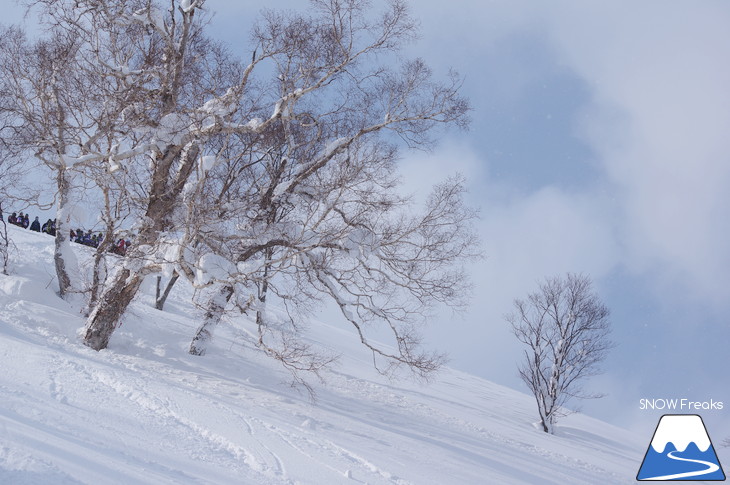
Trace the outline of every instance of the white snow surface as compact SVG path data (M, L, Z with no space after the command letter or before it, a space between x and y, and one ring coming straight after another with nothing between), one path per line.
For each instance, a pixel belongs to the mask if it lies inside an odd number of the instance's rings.
M18 247L12 276L0 275L0 484L315 484L586 484L632 483L645 449L645 441L630 432L576 413L560 422L553 437L535 428L536 412L532 397L446 367L429 385L383 378L372 369L372 360L350 330L312 321L306 336L312 344L342 354L338 366L324 373L325 385L312 378L318 400L288 385L290 378L276 362L256 351L251 343L255 327L245 316L229 315L203 358L185 353L200 316L190 301L191 289L180 283L171 295L164 313L152 308L154 285L147 285L129 310L106 351L96 352L80 344L79 330L85 323L79 312L57 297L52 268L53 243L50 237L10 226L9 233ZM82 265L87 264L92 249L73 245Z

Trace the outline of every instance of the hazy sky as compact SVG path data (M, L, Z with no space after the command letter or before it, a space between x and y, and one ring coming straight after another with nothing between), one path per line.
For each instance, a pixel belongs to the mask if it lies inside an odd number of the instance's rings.
M474 267L475 295L473 307L463 318L446 314L433 323L427 335L431 344L450 353L452 366L525 391L515 369L521 351L502 316L511 311L513 300L535 289L537 279L570 271L588 273L611 311L616 348L605 364L605 374L592 380L590 387L609 393L604 399L582 403L583 411L625 427L638 424L652 430L661 412L639 411L639 398L678 398L725 401L725 410L703 413L712 435L730 436L730 379L726 370L730 345L730 75L730 5L723 1L554 1L550 2L463 0L456 2L421 0L412 3L414 15L422 21L422 36L407 52L426 59L441 76L452 66L465 77L464 92L474 107L471 131L449 133L434 152L407 154L401 165L409 190L419 193L457 170L468 176L471 202L482 210L479 225L487 258ZM209 9L219 12L213 22L217 35L245 57L250 56L246 40L250 23L261 6L304 8L304 0L273 2L208 0Z
M614 339L619 343L606 364L606 374L593 382L610 395L602 400L584 403L583 410L619 424L656 419L638 410L640 398L672 397L730 402L727 354L730 343L730 135L730 29L730 6L723 2L548 2L509 1L486 2L466 1L455 11L452 2L418 2L415 11L423 22L422 55L439 66L450 62L466 76L465 90L474 103L474 123L470 134L450 137L434 155L411 157L406 164L415 179L425 166L434 178L454 164L470 176L473 198L482 208L481 228L488 258L479 268L476 304L464 324L440 325L435 332L443 343L448 333L473 335L459 343L452 339L454 363L493 380L519 388L513 365L519 351L501 317L511 309L511 300L534 289L536 279L568 271L589 273L613 314ZM727 410L707 417L723 421L728 435Z

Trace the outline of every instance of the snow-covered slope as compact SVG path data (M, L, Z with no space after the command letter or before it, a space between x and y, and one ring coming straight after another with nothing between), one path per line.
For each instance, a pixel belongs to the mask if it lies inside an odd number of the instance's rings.
M632 483L647 444L633 434L579 414L562 420L555 437L546 435L533 426L536 416L532 397L447 368L429 385L383 379L373 370L371 360L348 331L320 323L310 326L309 338L342 354L338 366L324 374L326 385L313 381L319 397L313 403L307 394L289 386L289 377L277 364L254 350L247 333L253 327L240 316L235 324L222 327L206 357L192 357L185 352L196 324L195 311L182 285L162 313L151 307L151 287L138 299L112 339L109 349L98 353L82 346L77 333L84 323L78 312L55 296L51 238L12 227L10 233L17 246L12 276L0 276L0 483L5 484L411 484L553 484ZM82 261L87 248L75 247Z

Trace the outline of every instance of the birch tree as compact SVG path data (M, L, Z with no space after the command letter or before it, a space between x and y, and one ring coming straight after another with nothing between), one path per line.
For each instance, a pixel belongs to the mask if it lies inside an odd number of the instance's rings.
M440 356L420 351L417 327L436 302L458 307L466 301L468 280L460 265L480 252L470 225L475 214L462 203L463 184L457 179L446 181L435 190L423 214L413 216L408 200L398 195L398 142L407 147L428 147L434 142L433 128L446 124L464 125L468 106L458 94L459 79L453 76L444 84L433 81L429 68L420 60L405 63L396 70L365 62L364 57L391 51L414 34L414 26L402 3L396 2L378 24L368 24L362 9L339 2L314 2L323 15L319 18L289 17L269 12L254 33L263 53L271 53L277 75L263 92L275 92L274 117L255 135L222 140L219 146L204 156L209 161L195 188L189 192L185 218L175 225L187 230L176 253L171 256L176 271L198 287L216 285L189 352L201 355L231 298L241 309L254 313L260 348L294 370L317 368L317 358L307 347L293 346L286 338L317 300L335 303L384 372L403 364L422 376L438 368ZM288 309L288 331L277 331L266 310L268 298L274 297ZM392 331L394 351L373 343L365 330L381 322ZM362 46L360 36L378 34ZM245 154L231 159L231 152Z
M250 63L238 64L224 47L207 37L204 0L36 0L54 28L73 41L77 69L69 72L93 86L97 104L63 113L83 113L84 134L54 148L53 156L84 173L123 172L130 183L125 196L136 217L134 244L94 300L84 333L85 345L103 350L147 274L181 275L197 288L212 293L204 321L190 349L202 354L205 340L231 300L243 310L255 314L259 347L294 370L315 370L324 362L296 340L296 333L276 333L266 301L275 296L291 311L290 326L318 300L331 300L353 326L362 344L372 351L378 366L405 365L423 376L439 366L439 356L419 350L418 326L434 304L463 305L469 292L464 263L479 252L470 224L475 213L462 202L463 184L457 177L437 186L423 210L416 210L398 193L396 163L401 149L430 148L435 143L439 127L467 125L469 105L459 94L460 80L454 73L437 82L423 60L402 61L400 49L416 36L416 24L402 0L390 0L379 14L367 2L312 0L306 14L266 11L253 30ZM367 329L378 322L391 330L395 351L373 344ZM84 92L83 81L73 92Z
M13 245L7 230L7 219L10 213L10 204L14 204L18 199L15 189L22 186L22 176L27 164L17 162L18 148L12 141L16 128L17 120L2 115L2 94L0 94L0 266L2 274L8 275L10 270L11 249ZM27 190L24 195L32 197L32 190Z
M136 239L133 249L127 253L122 267L107 284L88 320L84 342L95 350L105 348L118 321L136 294L145 276L159 270L159 261L156 255L159 244L170 227L172 214L180 202L180 196L199 161L200 153L208 138L225 129L251 131L251 127L229 124L231 116L241 105L242 92L252 65L244 72L226 58L224 50L203 35L203 22L196 21L196 14L204 2L171 3L167 11L157 2L78 2L89 14L105 19L111 32L119 26L129 27L134 36L127 42L131 48L141 50L129 56L138 64L114 69L141 94L136 104L128 106L125 115L133 121L131 128L136 137L137 147L144 147L145 156L137 159L142 163L133 169L148 176L141 176L139 222L132 229Z
M266 309L271 296L288 311L288 335L296 334L298 325L318 302L332 302L353 326L359 339L372 352L378 369L387 372L404 365L423 377L440 365L440 356L419 351L418 327L436 303L459 307L468 301L468 277L460 264L479 255L478 245L470 224L476 214L463 203L463 181L458 178L448 180L436 187L421 213L396 191L395 149L381 145L355 145L316 173L316 183L308 180L300 189L287 194L279 188L287 185L297 172L282 169L286 159L282 153L269 152L262 162L249 166L257 175L247 194L236 193L232 200L250 202L249 210L235 210L233 214L247 214L245 218L232 220L235 231L227 234L211 230L207 223L184 225L204 233L205 244L197 248L196 267L179 261L177 268L196 285L217 284L221 288L210 297L204 320L191 344L190 353L202 355L229 301L233 299L238 307L255 315L259 347L288 366L311 368L317 358L308 347L294 352L279 329L281 322L272 320ZM367 336L382 323L391 330L393 351L378 345ZM215 214L197 214L195 220L216 221ZM191 207L218 207L222 204L195 204Z
M0 110L5 123L6 143L14 147L14 158L18 161L33 157L45 166L55 183L56 228L54 262L61 298L81 292L78 265L69 240L71 218L74 206L93 189L84 183L83 171L92 169L110 175L118 166L115 158L120 160L137 154L133 149L120 154L120 140L129 127L124 121L124 110L134 104L140 91L127 83L110 66L126 65L129 49L120 43L122 36L116 35L99 22L99 16L80 15L71 2L36 1L31 3L39 10L40 22L46 29L46 35L30 43L17 27L6 28L1 35L2 94ZM133 139L125 137L125 144L133 143Z
M14 145L16 159L35 157L53 171L57 188L58 226L54 259L60 295L65 298L72 290L72 282L77 272L74 268L76 264L68 245L67 210L72 184L71 176L64 156L80 129L74 116L80 100L74 92L81 87L73 67L78 46L75 40L61 32L53 32L50 38L40 40L32 44L27 41L23 33L17 28L8 28L1 33L2 53L0 60L2 67L2 116L13 128L5 142Z
M465 124L467 105L458 95L459 80L453 76L446 84L435 83L423 61L408 62L396 71L376 64L378 56L391 53L414 35L414 24L402 2L391 2L389 10L375 18L360 3L337 1L313 1L311 15L267 13L254 35L255 45L251 63L239 69L201 47L210 45L195 14L203 2L189 2L162 12L152 2L130 14L117 10L115 18L145 24L160 46L145 57L150 64L143 69L157 72L155 89L149 95L158 117L150 135L148 203L140 225L135 228L136 240L126 264L109 285L89 319L84 343L96 349L104 348L118 320L137 291L145 275L157 271L167 260L159 257L174 216L219 161L209 150L212 140L222 136L249 140L241 146L260 154L267 152L266 134L279 130L291 154L281 160L281 175L265 186L270 200L256 212L229 211L226 216L230 228L234 219L250 227L257 227L262 219L276 218L277 208L309 203L300 195L339 160L347 158L347 153L387 132L413 146L425 146L433 141L431 133L438 124ZM185 235L176 234L181 262L176 269L200 286L213 284L194 277L187 256L211 244L200 245L201 236L190 231L191 224L184 224ZM231 252L220 254L237 265L263 253L273 257L274 246L270 241L251 246L250 241ZM254 70L265 61L276 70L274 80L264 71L264 77L254 78ZM330 276L321 271L317 283L326 291ZM272 287L265 277L259 302ZM299 279L313 266L307 263L299 267ZM204 270L206 259L197 259L192 266ZM402 349L407 353L412 342L406 338ZM245 188L250 194L259 188L255 185ZM250 270L235 278L247 280ZM266 263L259 270L268 273ZM390 147L383 153L387 161Z
M586 379L599 373L599 366L613 345L608 336L610 331L609 311L593 290L588 276L569 273L562 277L550 278L540 285L539 290L528 295L526 300L518 299L514 301L515 311L506 318L519 341L525 345L524 358L519 367L520 376L535 397L543 431L553 433L556 420L565 413L564 405L572 398L598 398L601 394L588 394L583 391L583 384Z

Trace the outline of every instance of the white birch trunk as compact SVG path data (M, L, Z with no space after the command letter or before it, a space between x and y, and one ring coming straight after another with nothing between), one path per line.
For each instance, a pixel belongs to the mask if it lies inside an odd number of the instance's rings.
M189 354L201 356L206 354L208 344L213 337L216 327L220 322L226 307L233 294L233 286L221 286L208 301L207 308L202 324L198 328L190 346Z
M59 288L59 297L68 300L71 294L76 293L74 285L78 282L79 274L78 262L70 244L70 222L71 210L70 201L71 179L65 167L61 166L58 170L57 178L58 198L57 220L55 242L54 261Z

